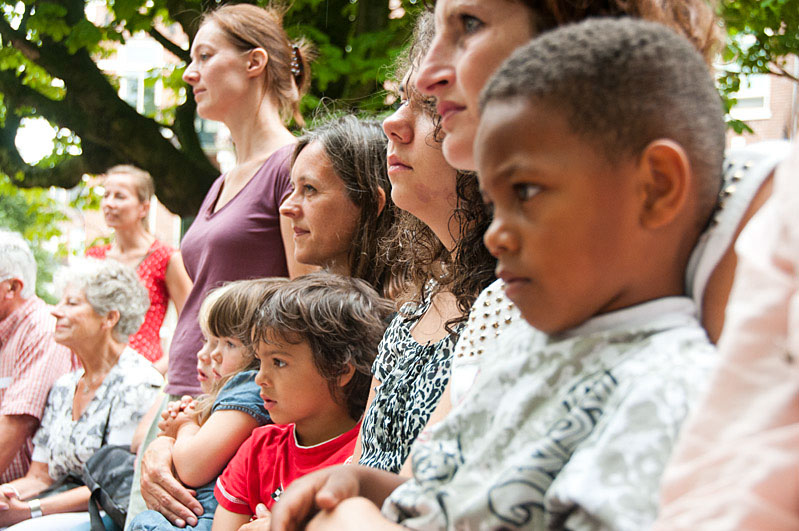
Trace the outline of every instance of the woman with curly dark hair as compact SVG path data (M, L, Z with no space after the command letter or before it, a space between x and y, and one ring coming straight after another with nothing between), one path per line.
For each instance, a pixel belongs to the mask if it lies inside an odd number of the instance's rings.
M436 5L436 32L434 40L426 49L415 80L416 89L436 105L437 121L444 157L454 168L474 170L473 144L479 117L479 95L485 83L501 63L517 48L539 34L563 25L598 16L627 16L655 21L668 26L689 40L710 65L718 43L718 30L711 0L505 0L478 2L456 2L448 0L437 0ZM497 350L497 341L501 335L531 334L531 329L521 318L517 309L504 294L504 281L498 280L480 293L456 347L452 364L450 384L451 402L456 405L467 395L484 360ZM477 241L486 230L480 226L471 236Z
M449 409L449 399L442 400L449 380L453 348L471 306L479 292L493 280L495 262L482 243L482 235L489 222L474 173L456 171L445 160L435 136L434 109L413 87L415 69L433 37L432 14L426 13L417 21L413 43L398 63L399 108L382 123L388 139L388 175L392 185L392 199L398 212L393 231L383 242L381 254L404 290L397 298L404 303L386 332L373 367L373 391L367 406L360 440L362 453L355 452L361 464L395 472L400 471L416 438L424 427Z

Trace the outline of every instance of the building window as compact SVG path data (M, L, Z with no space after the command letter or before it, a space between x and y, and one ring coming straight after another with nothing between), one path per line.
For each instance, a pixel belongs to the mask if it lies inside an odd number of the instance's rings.
M772 115L770 107L771 77L766 74L754 74L752 75L742 76L739 91L732 96L738 101L735 106L731 109L730 113L733 118L744 121L769 119Z

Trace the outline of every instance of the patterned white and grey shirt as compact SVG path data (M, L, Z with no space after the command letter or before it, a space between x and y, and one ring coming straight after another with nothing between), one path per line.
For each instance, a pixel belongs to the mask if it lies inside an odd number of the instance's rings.
M551 337L529 328L525 333L503 334L491 363L484 364L469 395L445 420L420 435L412 450L414 478L396 489L383 505L384 515L412 529L647 529L657 513L659 480L685 416L704 386L717 356L695 316L695 306L689 298L675 297L657 300L594 318L570 331Z
M121 354L117 363L108 373L78 420L73 420L73 400L78 382L84 371L80 369L64 375L58 379L50 391L42 422L33 439L34 449L31 460L48 464L49 475L56 481L69 474L80 477L84 463L105 443L115 445L129 445L139 421L151 406L159 392L163 379L159 372L142 356L127 346Z

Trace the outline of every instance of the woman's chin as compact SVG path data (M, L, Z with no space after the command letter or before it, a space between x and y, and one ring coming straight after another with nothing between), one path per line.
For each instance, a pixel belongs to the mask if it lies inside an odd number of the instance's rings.
M476 165L474 161L473 150L474 134L460 134L456 131L446 135L443 140L442 145L442 152L447 163L454 168L464 171L476 171Z

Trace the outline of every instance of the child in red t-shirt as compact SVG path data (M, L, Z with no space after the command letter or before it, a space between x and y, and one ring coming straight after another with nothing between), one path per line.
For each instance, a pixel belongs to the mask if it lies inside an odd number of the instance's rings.
M319 468L347 462L352 457L371 380L371 366L392 307L363 281L319 271L285 283L277 288L255 314L252 325L252 347L261 364L255 381L261 388L261 396L274 424L255 429L250 437L240 448L216 483L215 494L219 504L214 516L213 530L237 529L253 517L259 504L269 509L293 480Z

